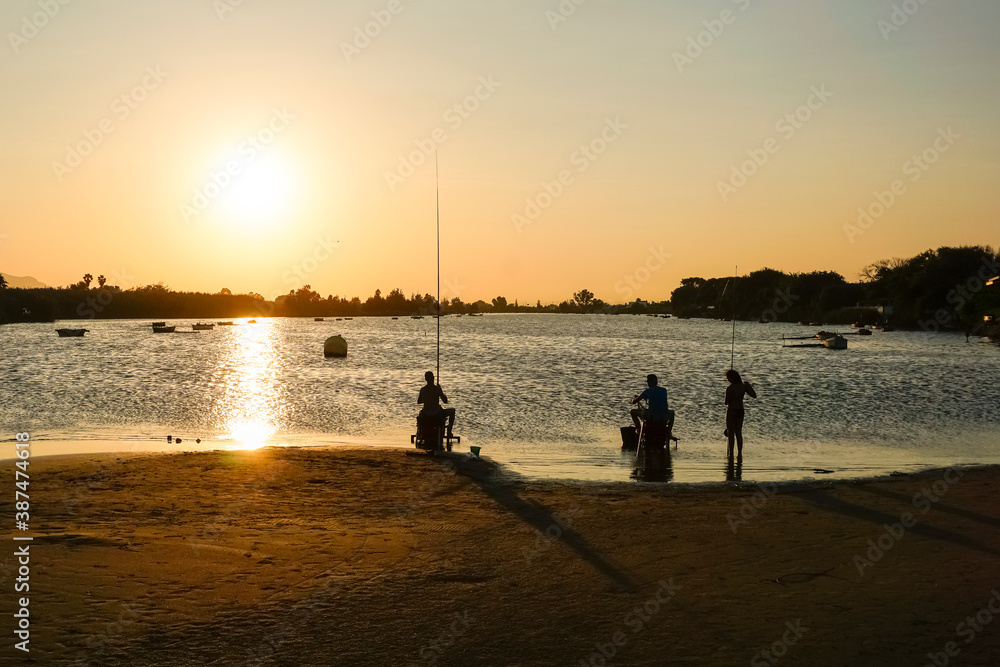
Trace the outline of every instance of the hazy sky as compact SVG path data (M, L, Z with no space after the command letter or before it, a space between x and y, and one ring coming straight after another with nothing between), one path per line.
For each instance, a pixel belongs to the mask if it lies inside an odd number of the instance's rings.
M258 291L270 297L308 283L323 294L369 296L375 289L434 292L434 147L439 151L445 297L558 301L585 286L607 301L667 298L683 277L728 275L737 263L742 274L766 266L787 271L836 270L852 280L865 263L945 245L997 243L1000 170L1000 4L993 0L690 0L373 1L263 0L7 0L0 6L2 118L0 125L0 270L60 286L100 272L124 288L162 281L175 290ZM859 207L873 214L859 224Z

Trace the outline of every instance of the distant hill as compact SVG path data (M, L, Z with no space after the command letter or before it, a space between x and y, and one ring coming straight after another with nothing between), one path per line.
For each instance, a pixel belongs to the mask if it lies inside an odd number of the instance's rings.
M9 287L14 288L43 288L49 287L33 277L27 276L21 277L9 275L10 274L0 273L6 281Z

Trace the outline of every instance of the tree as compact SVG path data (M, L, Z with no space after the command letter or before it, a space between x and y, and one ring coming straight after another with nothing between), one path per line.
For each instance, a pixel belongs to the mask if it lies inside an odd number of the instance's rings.
M583 289L573 294L573 299L582 309L586 310L589 305L594 301L594 293L586 289Z
M503 312L507 310L508 304L506 299L502 296L498 296L492 300L493 308L494 312Z
M8 287L8 284L5 278L1 273L0 276L0 289L4 289Z
M227 296L231 296L232 294L231 290L225 287L220 290L219 294L222 295Z
M99 288L103 289L107 281L104 275L99 275L97 279L99 287Z
M395 315L405 314L407 311L407 300L405 294L398 288L391 291L385 299L385 304L389 313Z
M82 282L87 289L91 288L90 285L93 280L92 274L88 273L83 276Z

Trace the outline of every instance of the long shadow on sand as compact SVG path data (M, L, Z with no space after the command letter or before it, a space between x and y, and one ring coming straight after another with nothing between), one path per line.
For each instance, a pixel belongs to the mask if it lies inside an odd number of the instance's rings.
M449 457L448 459L438 458L433 459L443 464L454 465L455 472L474 483L498 504L543 534L549 535L549 529L555 526L560 528L558 537L554 538L572 550L584 561L613 582L617 588L623 591L634 591L639 585L632 577L611 563L588 544L586 540L558 519L551 510L539 503L521 498L517 491L497 474L495 467L484 461L469 460L464 457Z
M798 494L802 499L818 507L844 515L880 525L898 523L903 512L895 515L860 505L847 502L818 490L812 490ZM932 539L948 542L995 556L1000 556L1000 551L990 546L956 532L927 525L922 522L923 516L911 506L907 511L916 518L917 523L907 530L915 534Z
M934 510L943 512L988 525L995 528L1000 528L1000 518L990 516L967 510L947 504L939 500L932 504ZM914 507L912 497L885 489L861 486L857 490L888 499L897 500L911 508Z

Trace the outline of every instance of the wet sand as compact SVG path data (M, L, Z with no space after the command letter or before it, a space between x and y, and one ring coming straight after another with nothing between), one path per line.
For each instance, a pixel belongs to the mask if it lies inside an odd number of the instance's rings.
M951 651L950 664L995 665L1000 654L1000 621L989 608L1000 610L1000 512L996 503L1000 468L964 469L877 480L781 485L676 485L523 481L486 460L416 456L394 449L274 449L245 452L75 456L31 460L31 653L13 649L16 564L8 547L2 562L3 659L32 664L156 665L767 665L925 665L929 654ZM13 462L6 461L0 479L13 488Z

